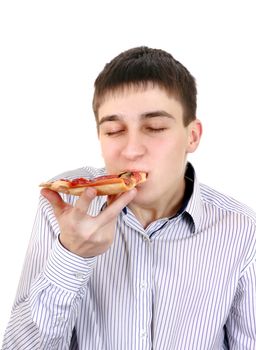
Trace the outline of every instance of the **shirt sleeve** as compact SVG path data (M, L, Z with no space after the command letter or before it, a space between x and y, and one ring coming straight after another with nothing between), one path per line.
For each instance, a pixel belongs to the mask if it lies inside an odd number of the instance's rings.
M26 257L16 297L9 322L6 330L3 342L2 350L11 350L15 349L24 350L46 350L59 349L63 350L70 349L71 338L75 323L79 306L85 292L88 280L90 277L96 262L96 258L85 259L69 252L61 245L58 239L59 229L51 207L45 199L41 198Z
M237 290L231 310L230 315L227 321L227 336L229 345L229 349L240 350L249 350L256 349L256 258L254 254L254 257L250 263L243 272L239 282Z

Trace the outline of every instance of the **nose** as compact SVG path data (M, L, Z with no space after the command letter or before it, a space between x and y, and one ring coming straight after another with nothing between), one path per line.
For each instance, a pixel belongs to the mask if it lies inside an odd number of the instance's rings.
M145 149L146 151L145 145L144 147L142 136L137 133L129 133L129 135L127 135L124 146L122 152L122 154L126 159L131 160L135 160L141 157L145 154Z

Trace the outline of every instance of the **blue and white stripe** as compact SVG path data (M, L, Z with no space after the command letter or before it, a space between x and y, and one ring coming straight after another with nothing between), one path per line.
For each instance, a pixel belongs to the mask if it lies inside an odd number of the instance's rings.
M121 213L118 219L115 241L106 253L96 258L84 259L65 250L58 241L59 228L50 206L46 200L41 198L13 311L6 332L2 349L7 350L57 349L62 350L163 350L168 349L179 350L256 349L256 216L251 210L234 200L198 183L195 178L193 194L184 212L170 220L167 218L156 221L144 229L129 210ZM90 177L103 175L103 169L84 168L60 176L71 178L78 176ZM90 213L95 216L101 209L105 199L99 196L90 206ZM76 197L64 195L66 201L74 203Z

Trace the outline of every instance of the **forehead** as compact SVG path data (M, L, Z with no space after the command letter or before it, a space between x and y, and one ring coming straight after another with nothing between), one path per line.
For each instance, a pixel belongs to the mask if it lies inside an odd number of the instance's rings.
M141 86L126 86L107 93L104 96L98 109L98 121L110 115L118 115L126 117L130 116L134 117L160 110L170 114L178 118L183 118L183 109L181 103L174 95L166 91L165 89L153 84L148 84Z

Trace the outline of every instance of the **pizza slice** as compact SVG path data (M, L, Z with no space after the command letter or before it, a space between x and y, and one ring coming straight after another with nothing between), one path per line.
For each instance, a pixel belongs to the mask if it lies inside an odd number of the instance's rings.
M58 192L63 193L80 196L86 188L91 187L96 188L98 196L105 195L115 195L124 192L128 191L135 187L139 184L145 182L147 177L147 173L139 171L128 171L122 173L118 175L106 175L94 178L89 180L85 178L78 178L71 180L65 179L61 179L50 182L41 183L39 186L45 188Z

